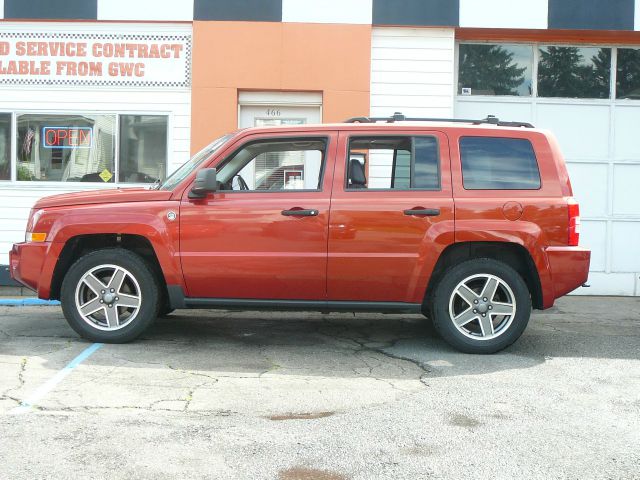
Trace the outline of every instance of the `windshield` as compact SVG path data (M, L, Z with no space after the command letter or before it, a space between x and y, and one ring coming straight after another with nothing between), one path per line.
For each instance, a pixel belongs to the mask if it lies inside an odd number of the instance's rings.
M162 190L171 190L174 188L192 172L199 167L202 163L208 159L229 139L234 135L232 134L228 134L217 139L193 156L190 160L185 163L169 176L161 185L155 188Z

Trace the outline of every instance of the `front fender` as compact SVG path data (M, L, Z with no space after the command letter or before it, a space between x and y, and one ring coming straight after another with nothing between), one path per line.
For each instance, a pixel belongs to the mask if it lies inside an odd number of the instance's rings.
M42 276L39 283L38 294L39 298L48 298L51 290L51 283L56 264L64 246L75 237L89 235L117 234L142 236L150 242L162 270L167 284L184 286L178 253L179 241L179 214L175 220L169 220L167 214L170 210L177 214L180 203L172 201L162 202L136 202L134 209L131 204L111 204L76 206L57 211L47 238L51 243L42 271Z

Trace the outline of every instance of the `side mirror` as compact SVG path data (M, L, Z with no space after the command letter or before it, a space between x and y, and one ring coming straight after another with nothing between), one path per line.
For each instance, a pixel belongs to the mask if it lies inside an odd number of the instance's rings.
M194 184L189 194L189 198L204 198L208 194L218 190L217 172L216 168L204 168L197 172Z

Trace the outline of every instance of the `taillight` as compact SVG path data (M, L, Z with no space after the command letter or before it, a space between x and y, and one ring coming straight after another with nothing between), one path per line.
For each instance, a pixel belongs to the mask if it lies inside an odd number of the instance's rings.
M578 246L579 242L580 228L581 220L580 222L579 204L574 198L570 197L568 200L568 246Z

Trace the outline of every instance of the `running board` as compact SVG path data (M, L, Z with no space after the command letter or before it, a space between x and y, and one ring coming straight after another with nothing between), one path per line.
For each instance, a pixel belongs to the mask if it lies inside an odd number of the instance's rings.
M245 299L203 298L184 298L186 308L204 308L238 310L303 311L338 312L366 312L389 313L421 313L421 304L398 302L373 302L351 301L320 301L298 300L279 300Z
M291 300L247 299L223 298L199 298L185 297L182 288L176 285L168 285L167 288L171 309L190 308L240 310L300 311L343 312L402 313L414 313L418 314L422 312L422 305L418 303L396 302L337 301Z

